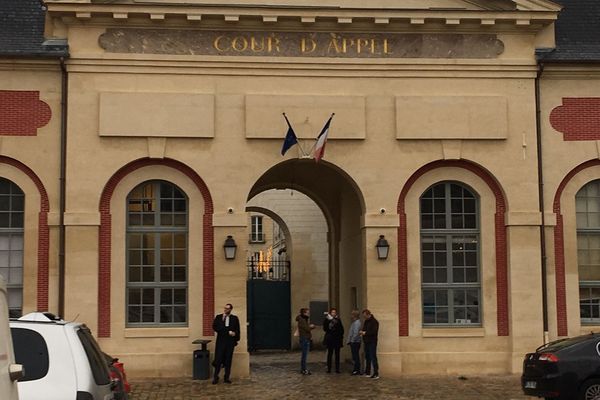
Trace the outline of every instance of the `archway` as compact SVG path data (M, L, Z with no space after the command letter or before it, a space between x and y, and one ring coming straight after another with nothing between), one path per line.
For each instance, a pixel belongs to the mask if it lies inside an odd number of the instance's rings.
M362 225L362 218L365 208L362 194L350 176L333 164L326 162L315 163L313 159L295 159L285 161L274 166L268 170L256 181L248 196L248 210L262 212L286 228L286 240L294 241L294 251L289 247L288 258L292 269L291 292L295 294L290 304L292 317L289 323L290 328L294 326L294 319L299 307L311 307L312 315L311 320L319 325L322 321L322 311L335 306L341 313L346 326L349 322L349 314L352 309L362 307L366 289L364 261L364 243ZM287 228L286 221L295 210L288 208L288 215L281 214L276 205L265 205L250 203L254 198L272 189L288 189L301 193L309 198L316 204L314 208L323 220L321 241L324 242L326 255L325 268L326 279L316 280L311 275L313 270L298 273L298 269L307 268L305 263L299 262L302 252L297 251L299 245L316 246L305 240L300 241L296 240L294 230ZM324 295L311 298L311 293L323 293L322 291L299 290L309 285L314 286L320 284L324 286Z

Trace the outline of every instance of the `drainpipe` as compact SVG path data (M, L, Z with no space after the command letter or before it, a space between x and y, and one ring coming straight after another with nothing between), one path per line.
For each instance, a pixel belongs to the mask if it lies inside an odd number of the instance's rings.
M541 260L542 296L544 343L548 343L549 339L548 320L547 278L547 254L546 250L545 219L544 185L543 166L542 140L541 129L541 96L540 83L542 75L544 71L544 63L538 60L538 68L535 83L536 128L537 155L539 207L541 214L540 239Z
M58 267L59 271L58 284L58 315L65 318L65 228L64 219L66 199L66 169L67 123L68 97L68 74L65 62L65 57L60 57L61 79L61 104L60 149L60 173L59 218L59 242Z

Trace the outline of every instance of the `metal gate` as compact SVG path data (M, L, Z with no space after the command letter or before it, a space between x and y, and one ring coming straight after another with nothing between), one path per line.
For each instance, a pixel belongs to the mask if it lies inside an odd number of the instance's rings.
M264 349L283 349L287 350L291 349L290 278L290 261L279 261L259 262L252 258L248 260L247 296L248 318L248 350L252 351Z

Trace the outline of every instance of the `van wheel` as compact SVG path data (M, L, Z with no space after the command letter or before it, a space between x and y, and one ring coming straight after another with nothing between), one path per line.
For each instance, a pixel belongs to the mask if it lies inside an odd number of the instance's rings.
M600 379L590 379L584 383L580 391L580 400L600 400Z

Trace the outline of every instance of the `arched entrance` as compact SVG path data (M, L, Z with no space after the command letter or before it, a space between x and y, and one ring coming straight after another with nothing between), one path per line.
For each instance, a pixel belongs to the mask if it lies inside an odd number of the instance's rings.
M269 349L291 349L289 321L291 317L291 276L290 272L291 236L290 230L284 219L277 212L277 205L272 202L281 203L280 191L271 190L258 195L249 202L246 210L250 215L250 231L248 235L248 248L246 256L247 269L248 273L246 287L247 314L249 323L247 332L248 346L249 351ZM271 203L266 207L253 205Z
M342 170L333 164L326 162L315 163L313 159L296 159L285 161L274 166L264 173L253 186L248 196L248 211L262 212L282 226L286 236L286 252L291 270L289 285L292 300L286 305L291 312L284 323L289 330L287 334L290 339L295 317L300 307L310 307L312 311L312 320L319 325L322 321L322 312L330 307L337 307L342 316L346 326L349 322L349 314L352 309L362 307L366 289L364 261L364 242L361 222L364 211L364 204L362 196L354 181ZM321 242L324 246L325 257L324 278L320 279L316 276L311 276L317 269L310 270L306 263L300 262L303 252L298 250L303 246L317 246L298 234L288 227L286 220L294 217L294 209L289 207L282 213L275 197L267 204L256 204L252 199L272 189L288 189L304 194L316 204L314 208L323 220ZM248 309L256 314L259 304L283 304L285 293L280 293L281 299L273 299L274 292L266 289L265 296L270 296L267 302L249 298ZM249 311L249 331L256 335L256 322ZM322 291L305 289L322 285ZM249 348L253 348L252 337L249 337Z

